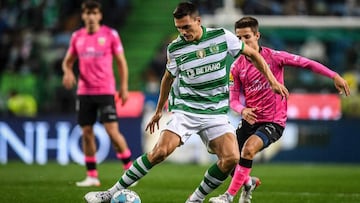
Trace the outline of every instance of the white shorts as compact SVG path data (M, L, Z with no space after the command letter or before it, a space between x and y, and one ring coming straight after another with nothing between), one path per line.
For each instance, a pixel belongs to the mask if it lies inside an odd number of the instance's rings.
M235 137L235 128L231 125L227 115L212 116L207 118L194 116L181 113L174 112L170 117L164 130L168 130L174 132L180 137L183 144L189 139L191 135L198 134L210 152L208 145L210 141L214 139L227 133L232 133Z

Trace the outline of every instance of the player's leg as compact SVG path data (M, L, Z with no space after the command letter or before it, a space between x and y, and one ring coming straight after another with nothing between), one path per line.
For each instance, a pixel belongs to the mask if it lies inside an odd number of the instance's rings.
M263 123L265 124L260 124L257 128L256 132L247 140L243 148L239 164L240 168L243 172L240 171L237 173L241 175L236 179L244 179L243 185L244 185L242 192L240 196L239 203L251 203L252 193L260 183L259 179L255 177L250 177L250 173L252 166L252 162L254 158L256 153L262 150L278 140L282 135L284 127L274 123ZM260 149L260 143L262 143L262 147ZM244 164L244 163L248 162L248 165ZM247 170L250 172L247 175Z
M140 157L138 157L130 167L123 175L120 179L118 184L115 185L114 189L119 189L126 188L147 174L150 169L157 164L158 164L165 160L181 143L180 137L176 134L168 130L164 130L161 134L158 141L150 152L144 154Z
M96 186L100 186L100 182L98 178L98 173L96 165L96 143L95 136L93 130L93 125L96 119L96 112L97 112L96 108L89 97L85 96L79 96L77 101L78 123L81 127L82 133L82 147L84 155L86 169L87 173L87 177L82 181L76 182L76 185L80 187Z
M123 174L119 180L113 187L106 191L100 192L90 192L86 194L84 198L88 203L92 203L105 202L110 201L113 194L121 189L128 187L139 180L143 177L149 172L152 167L166 159L181 143L180 137L176 134L168 130L164 130L161 134L157 143L154 147L152 151L144 154L136 159L127 171Z
M234 197L236 194L236 192L232 192L237 185L239 191L241 184L239 185L236 183L243 181L236 178L234 178L235 174L235 172L239 169L239 165L236 165L236 166L232 172L232 180L230 185L227 191L223 194L219 195L220 196L210 198L210 202L212 203L231 202L232 202ZM246 121L242 121L239 125L236 131L237 137L238 148L240 153L240 157L242 156L241 151L245 143L251 135L255 132L256 128L255 127L257 126L249 125ZM236 174L237 178L239 175L237 172Z
M256 135L251 135L245 143L243 148L242 148L240 160L234 171L234 174L230 185L228 189L228 193L233 196L235 196L236 195L238 191L245 182L248 181L250 172L251 172L253 160L257 152L261 150L263 147L263 140Z
M177 113L172 113L168 123L165 128L161 133L159 138L157 142L153 148L149 153L146 153L136 159L130 167L121 177L115 184L113 187L106 191L98 192L90 192L85 195L85 200L89 203L105 202L110 200L112 195L117 191L121 189L126 188L146 175L152 167L166 159L178 146L185 142L190 136L198 131L198 126L201 125L192 118L183 114Z
M103 124L112 142L114 148L116 152L116 157L122 161L124 170L126 170L130 167L132 163L131 156L131 151L127 144L126 140L122 133L117 129L119 129L118 124L117 122L107 122Z
M129 168L132 163L131 156L131 151L128 146L125 138L121 132L119 130L118 118L117 115L116 108L113 95L105 95L99 97L100 120L104 125L105 129L111 140L114 148L115 149L117 158L121 160L123 163L123 167L126 171Z
M198 187L194 192L189 198L186 202L202 202L208 194L214 190L224 182L233 168L234 168L239 159L239 153L237 143L235 136L233 132L233 128L230 124L229 125L225 124L208 129L208 133L216 134L215 128L219 128L216 130L221 130L226 133L220 136L216 137L210 137L209 147L218 157L218 161L209 168L206 173L203 180Z

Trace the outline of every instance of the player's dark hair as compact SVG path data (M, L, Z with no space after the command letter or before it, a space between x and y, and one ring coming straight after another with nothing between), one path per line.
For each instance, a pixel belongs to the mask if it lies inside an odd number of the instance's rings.
M81 11L84 12L85 10L89 10L98 9L101 11L101 9L102 7L100 2L93 0L87 0L83 2L81 6Z
M179 3L177 7L175 9L173 13L174 18L179 19L180 19L186 16L196 17L199 16L199 12L197 6L194 4L190 2L181 2L183 3Z
M259 31L259 25L257 19L256 19L252 17L244 17L239 20L235 22L235 29L239 28L243 28L250 27L253 32L256 33Z

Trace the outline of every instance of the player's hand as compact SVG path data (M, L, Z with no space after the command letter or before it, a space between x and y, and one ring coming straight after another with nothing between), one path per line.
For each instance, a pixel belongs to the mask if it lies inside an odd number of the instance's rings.
M274 83L271 87L274 92L279 94L284 98L288 99L289 95L289 91L288 90L285 86L278 82Z
M76 86L76 81L75 76L72 72L70 73L65 74L64 73L62 82L63 86L67 89L71 89L75 84Z
M349 96L350 94L350 89L346 80L341 77L341 76L337 74L334 78L334 84L340 95L341 94L345 93L346 96Z
M121 89L118 93L119 98L121 98L121 103L122 101L121 105L124 106L128 99L128 95L129 95L128 89Z
M155 130L155 124L158 130L159 128L159 121L162 116L162 113L160 112L155 114L154 115L149 122L146 127L145 131L149 130L150 132L151 135Z
M257 108L244 108L242 111L242 118L248 122L248 123L252 125L256 123L257 121L257 114L256 116L255 112Z

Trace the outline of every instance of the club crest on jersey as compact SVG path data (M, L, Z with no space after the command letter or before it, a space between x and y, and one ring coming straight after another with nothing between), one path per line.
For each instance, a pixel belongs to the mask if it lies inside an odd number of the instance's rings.
M206 56L206 52L205 49L201 49L197 51L196 50L196 54L197 58L201 59L205 57Z
M104 37L99 37L98 40L98 44L100 45L104 45L106 41L106 38Z
M234 83L234 81L232 73L230 71L229 76L229 85L231 85L231 87Z
M219 47L216 43L212 43L212 45L211 43L209 49L211 53L218 53L219 51Z

